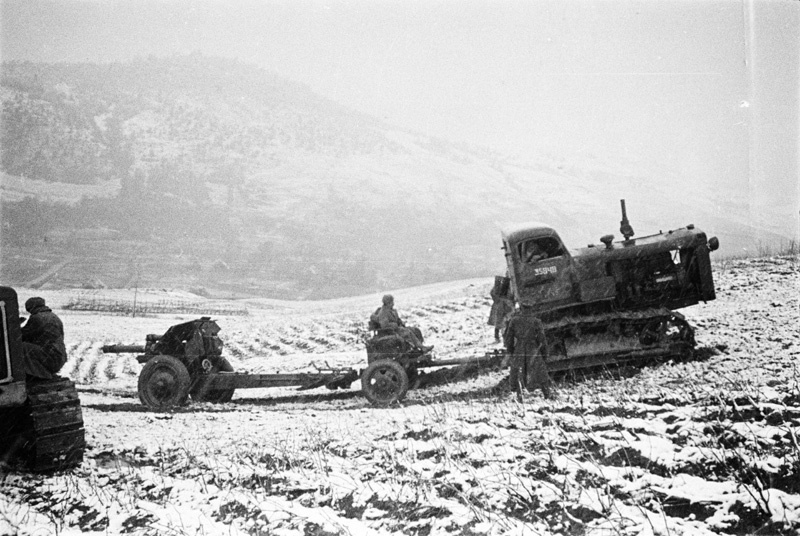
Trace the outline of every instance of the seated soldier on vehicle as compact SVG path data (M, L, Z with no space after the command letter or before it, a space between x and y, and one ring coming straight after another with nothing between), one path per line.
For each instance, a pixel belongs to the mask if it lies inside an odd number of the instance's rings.
M370 323L378 329L390 329L398 334L414 348L426 352L431 350L434 346L423 346L421 333L418 328L412 327L413 328L406 327L404 323L395 309L393 296L388 294L382 297L383 305L377 309L370 317Z
M548 255L544 248L536 241L530 241L524 246L526 247L525 254L525 262L529 263L533 263L548 258Z
M31 315L25 325L21 327L25 372L29 376L41 379L52 379L64 365L67 359L66 350L64 342L64 331L62 321L45 304L45 300L40 297L32 297L26 301L25 308Z

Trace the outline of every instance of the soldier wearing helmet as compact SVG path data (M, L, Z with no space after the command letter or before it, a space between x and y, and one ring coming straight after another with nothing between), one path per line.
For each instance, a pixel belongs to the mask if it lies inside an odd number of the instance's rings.
M388 294L383 296L382 301L382 306L377 309L371 316L371 320L382 329L388 329L406 326L394 308L394 299L392 295Z
M370 317L371 323L381 329L391 329L396 331L402 338L408 342L415 348L426 352L431 350L434 346L423 346L421 332L417 327L408 328L394 308L394 299L392 295L388 294L383 296L382 301L382 306L377 309Z
M45 300L40 297L32 297L26 301L25 307L30 316L25 325L21 329L25 370L27 375L42 379L51 379L63 366L67 359L64 337L63 324L56 314L45 304Z

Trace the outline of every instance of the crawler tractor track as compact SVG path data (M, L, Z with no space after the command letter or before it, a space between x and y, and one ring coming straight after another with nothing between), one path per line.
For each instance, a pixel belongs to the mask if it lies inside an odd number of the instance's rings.
M545 321L545 327L550 351L549 368L550 372L577 371L610 365L631 364L644 364L656 359L690 355L695 345L694 331L682 315L665 308L651 308L638 311L612 312L572 317L566 316Z
M0 459L4 462L22 461L29 470L40 472L72 468L82 463L85 444L83 421L78 395L73 382L67 379L58 378L50 381L33 382L28 385L28 399L24 406L3 410L3 420L6 424L6 437L0 444Z

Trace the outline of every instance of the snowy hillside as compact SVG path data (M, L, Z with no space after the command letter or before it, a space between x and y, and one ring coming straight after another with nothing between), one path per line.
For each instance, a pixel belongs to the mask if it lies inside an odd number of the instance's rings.
M367 314L378 304L379 295L310 302L255 299L221 303L178 292L154 289L139 296L145 306L174 306L175 312L135 317L58 309L67 329L70 358L64 371L79 384L89 447L84 465L70 473L42 477L7 472L0 483L0 532L27 534L309 534L320 535L635 534L639 535L796 534L800 528L800 333L800 272L796 255L716 263L718 300L682 310L697 328L698 349L693 360L558 384L559 399L549 403L536 394L522 401L494 388L506 373L493 372L456 383L412 390L402 404L386 409L373 408L357 391L302 391L286 388L238 391L230 404L192 404L175 412L147 412L136 398L136 379L141 366L131 357L100 354L99 347L107 343L143 343L145 333L157 333L190 316L179 314L181 306L236 311L229 316L217 315L228 355L238 371L307 371L313 364L364 367L365 357L361 336ZM397 307L410 324L419 324L439 359L480 354L495 347L487 321L491 280L481 279L395 291ZM131 293L56 291L38 291L57 307L92 299L126 304ZM34 291L19 289L23 299Z
M386 288L489 275L503 269L499 231L505 224L536 220L556 227L569 247L581 247L619 229L619 199L626 198L632 224L639 236L693 224L721 239L721 254L753 253L763 243L777 243L794 235L764 215L751 215L746 191L708 192L707 181L610 155L561 157L542 155L513 156L408 132L346 108L264 70L231 60L194 55L107 64L66 64L6 63L2 71L3 116L0 147L3 240L0 273L6 283L43 288L105 288L158 287L193 289L209 297L258 296L311 299L354 295Z

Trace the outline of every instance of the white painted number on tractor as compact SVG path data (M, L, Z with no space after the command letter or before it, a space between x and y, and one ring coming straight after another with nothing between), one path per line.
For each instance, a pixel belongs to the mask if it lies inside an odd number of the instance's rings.
M535 268L534 273L537 276L542 276L550 274L557 274L557 266L548 266L546 267L539 267Z

